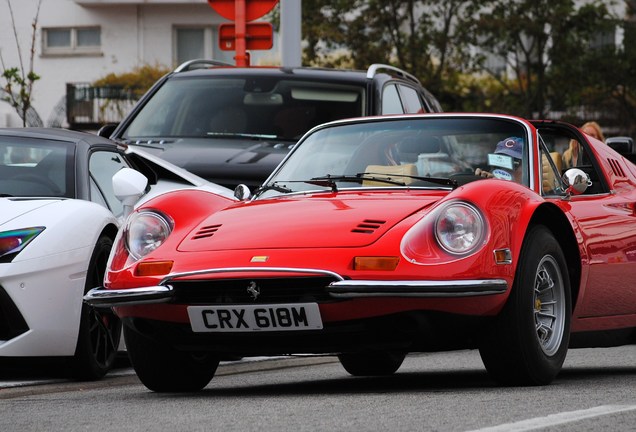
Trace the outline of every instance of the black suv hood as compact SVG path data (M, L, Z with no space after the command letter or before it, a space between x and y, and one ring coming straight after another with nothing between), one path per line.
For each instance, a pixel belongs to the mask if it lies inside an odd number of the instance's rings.
M148 140L142 139L129 141L128 145L142 147L145 151L158 156L193 173L210 181L233 189L240 183L246 184L252 189L262 184L287 154L294 143L289 141L236 138L153 138Z

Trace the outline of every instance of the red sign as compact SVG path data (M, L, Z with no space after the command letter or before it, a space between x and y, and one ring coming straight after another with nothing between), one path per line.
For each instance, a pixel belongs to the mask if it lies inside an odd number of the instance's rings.
M267 50L272 48L273 44L273 28L271 24L266 22L250 22L246 24L246 33L245 37L246 45L246 49L251 50ZM236 46L235 37L235 24L221 24L219 27L219 46L221 50L230 51L234 51Z
M278 0L243 0L245 3L245 21L251 21L259 18L271 11L278 2ZM235 6L236 0L208 0L209 5L220 15L225 18L232 21L236 19Z

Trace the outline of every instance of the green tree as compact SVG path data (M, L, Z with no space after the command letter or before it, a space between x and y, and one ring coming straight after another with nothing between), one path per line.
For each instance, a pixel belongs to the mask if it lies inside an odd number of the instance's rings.
M8 67L6 66L0 49L0 64L2 71L1 75L4 79L5 83L3 87L4 93L3 100L7 101L16 111L22 120L23 126L27 126L27 121L29 113L33 111L32 104L32 92L35 81L39 80L40 76L34 72L33 66L33 62L35 54L35 39L40 8L42 0L38 1L35 17L32 23L32 31L30 53L28 70L24 65L20 43L18 36L13 10L10 0L6 0L11 18L16 46L18 51L19 67Z
M503 74L485 69L494 78L498 80L516 102L507 110L528 117L545 117L553 102L557 105L571 102L566 99L576 97L589 83L589 77L582 68L584 57L592 55L586 49L599 32L615 24L608 12L606 1L592 0L579 6L574 0L491 0L484 3L474 23L473 32L481 50L506 61L507 67L513 74ZM598 62L598 53L592 53Z
M483 1L449 0L442 2L435 0L344 0L332 1L318 0L303 3L303 37L307 43L304 52L304 59L309 65L336 66L344 65L363 69L374 63L388 63L407 70L422 80L427 87L438 96L445 105L454 105L461 79L461 72L473 63L470 49L472 38L467 23L472 22L475 13Z

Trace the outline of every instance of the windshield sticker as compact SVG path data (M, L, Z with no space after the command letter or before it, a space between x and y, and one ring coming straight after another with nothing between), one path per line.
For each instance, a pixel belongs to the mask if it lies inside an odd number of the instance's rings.
M504 170L500 169L496 169L492 171L493 176L496 178L509 181L512 180L512 175L508 172Z
M513 168L513 158L510 156L502 154L488 154L488 165L492 166L504 168L512 170Z

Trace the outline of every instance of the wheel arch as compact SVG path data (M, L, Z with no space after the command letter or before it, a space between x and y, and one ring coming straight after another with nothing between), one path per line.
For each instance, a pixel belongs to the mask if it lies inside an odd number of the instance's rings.
M118 231L118 227L116 225L112 223L108 223L102 230L102 231L99 236L100 237L105 235L114 241Z
M577 241L571 225L567 218L559 208L549 203L545 203L537 207L530 220L529 227L533 225L542 225L549 229L556 239L563 251L567 263L571 294L572 298L572 310L576 306L576 302L579 292L581 277L581 257Z

